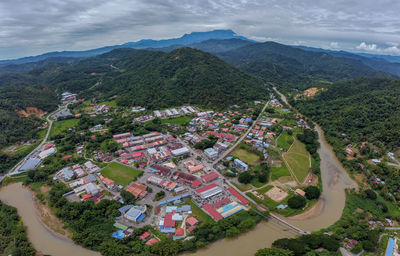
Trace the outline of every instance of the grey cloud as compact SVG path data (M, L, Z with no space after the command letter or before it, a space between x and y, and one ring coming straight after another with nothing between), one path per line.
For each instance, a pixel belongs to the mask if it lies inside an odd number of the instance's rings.
M0 5L0 59L19 57L57 50L81 50L116 44L148 38L158 39L175 37L194 31L205 31L215 29L232 29L239 34L252 38L271 39L284 43L293 44L300 42L313 46L330 48L332 42L347 50L355 50L363 41L378 45L377 49L391 48L386 42L400 43L400 20L398 13L400 2L393 0L380 0L378 5L375 0L358 1L354 0L319 1L309 0L162 0L1 0ZM394 50L385 52L392 54L399 54Z

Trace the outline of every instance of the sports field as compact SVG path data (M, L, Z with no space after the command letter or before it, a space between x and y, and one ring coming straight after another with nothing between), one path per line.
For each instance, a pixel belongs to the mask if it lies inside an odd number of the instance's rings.
M270 167L271 179L272 181L277 180L282 177L288 176L290 177L291 175L285 163L286 162L282 162L282 166L280 167Z
M101 172L104 176L115 181L116 184L124 186L128 185L131 182L137 179L143 172L143 171L138 170L113 162L104 168Z

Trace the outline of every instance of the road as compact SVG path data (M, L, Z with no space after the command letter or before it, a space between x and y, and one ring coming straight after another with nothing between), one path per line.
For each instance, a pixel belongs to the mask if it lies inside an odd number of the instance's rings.
M46 120L48 124L48 129L45 136L40 144L26 156L20 161L10 170L6 176L10 176L16 174L17 174L17 170L24 164L28 157L38 152L41 148L47 141L49 137L53 123L53 120L49 118L56 113L66 108L68 106L66 105L62 106L59 106L58 109L51 113L46 117ZM0 177L0 182L4 179L5 175L4 177Z

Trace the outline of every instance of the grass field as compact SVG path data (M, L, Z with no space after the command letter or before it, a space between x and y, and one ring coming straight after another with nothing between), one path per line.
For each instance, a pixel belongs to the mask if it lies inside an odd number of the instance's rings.
M115 181L116 184L124 186L128 185L131 182L137 179L143 172L144 171L136 170L135 169L116 163L111 163L100 172L106 177L111 179Z
M278 147L284 149L286 151L288 150L293 142L293 137L286 132L282 132L282 134L278 137L277 141Z
M251 185L250 184L246 184L240 185L236 183L232 182L233 185L241 191L243 192L248 190L251 189Z
M162 124L166 124L167 123L172 124L181 125L189 123L192 119L191 117L187 116L180 116L180 117L165 119L163 119L161 120Z
M256 191L259 193L263 195L272 188L275 187L273 185L269 185L265 187L258 190Z
M117 104L115 100L111 100L113 101L106 101L99 103L98 104L98 105L102 105L104 104L111 108L117 108Z
M66 120L54 122L51 131L50 136L53 136L58 135L67 130L77 125L79 121L79 119L69 119L67 120Z
M190 202L193 217L194 217L200 221L202 225L203 224L209 222L215 222L211 217L202 210L191 200L190 200L189 204Z
M303 182L309 172L310 166L310 161L309 154L305 147L301 142L296 139L293 144L289 151L286 153L284 157L293 171L299 181L299 182Z
M270 167L271 179L272 181L277 180L282 177L288 176L292 176L291 175L285 163L283 161L281 167Z
M233 156L237 157L238 158L244 162L250 165L258 165L260 162L260 157L256 154L250 152L244 149L238 148L233 152Z

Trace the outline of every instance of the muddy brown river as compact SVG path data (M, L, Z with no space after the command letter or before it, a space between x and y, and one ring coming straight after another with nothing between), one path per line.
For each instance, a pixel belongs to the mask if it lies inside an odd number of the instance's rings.
M349 176L338 161L329 144L325 141L323 133L320 127L316 126L319 136L320 147L319 152L321 160L321 171L323 190L317 214L313 214L310 218L299 220L287 220L292 224L301 228L307 231L315 231L330 226L340 218L345 204L345 188L355 188L357 185ZM100 254L83 248L75 244L70 240L56 235L47 228L41 221L35 209L31 192L20 184L12 184L5 187L0 190L0 200L17 208L28 231L28 236L33 245L38 251L55 256L63 256L78 255L83 256L100 255ZM219 255L241 256L252 255L260 248L270 247L273 241L277 239L286 237L290 238L295 236L295 234L281 226L272 222L262 222L256 226L256 228L234 239L225 239L218 241L195 253L188 253L184 255L210 256ZM281 95L282 98L285 102L285 97Z

